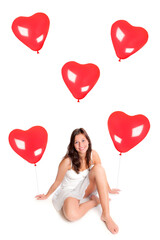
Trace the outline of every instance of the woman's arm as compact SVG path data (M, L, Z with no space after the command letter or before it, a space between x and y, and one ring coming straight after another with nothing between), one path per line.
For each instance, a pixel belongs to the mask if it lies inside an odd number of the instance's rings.
M56 178L54 182L51 186L46 194L40 194L34 197L37 198L37 200L44 200L48 198L57 188L61 183L68 169L69 170L71 167L71 162L70 158L67 158L63 159L59 165L57 174Z

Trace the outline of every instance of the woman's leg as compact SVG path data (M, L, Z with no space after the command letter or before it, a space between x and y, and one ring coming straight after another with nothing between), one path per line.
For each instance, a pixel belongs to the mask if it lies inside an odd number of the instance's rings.
M102 209L102 214L101 219L105 222L108 229L113 233L117 233L118 231L118 227L114 222L110 216L109 205L109 199L108 188L108 184L105 172L103 168L100 164L98 164L93 167L90 172L90 181L91 185L95 183L96 186L99 194L100 202Z
M99 199L97 197L93 196L91 196L90 200L81 204L79 204L80 201L75 198L69 197L64 201L63 210L63 212L66 218L70 221L74 221L79 219L83 216L84 216L86 212L87 212L92 208L98 205L99 203Z
M108 184L105 172L102 166L99 164L100 165L96 165L91 169L90 174L90 184L86 190L84 198L85 197L87 197L97 188L99 195L100 201L100 203L98 198L94 196L91 196L90 200L84 203L80 204L79 205L79 200L70 197L65 200L63 207L63 211L65 216L69 221L73 221L77 220L83 216L87 211L101 203L102 210L102 214L101 219L105 222L108 229L114 234L118 232L118 227L114 222L110 216L109 207L109 206Z

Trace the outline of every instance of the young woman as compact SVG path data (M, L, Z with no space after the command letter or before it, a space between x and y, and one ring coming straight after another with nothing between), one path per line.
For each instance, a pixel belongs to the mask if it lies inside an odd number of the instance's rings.
M41 194L36 196L37 200L42 200L46 199L57 189L53 197L53 203L54 207L58 210L62 209L65 217L70 221L74 221L80 219L87 211L101 203L102 211L101 220L105 222L108 229L112 234L118 233L118 227L112 219L110 215L109 206L109 197L108 193L113 193L111 194L119 193L119 189L111 189L109 187L104 169L101 164L101 161L96 151L92 150L91 142L89 137L87 133L83 128L79 128L74 130L71 136L70 142L68 147L68 151L59 165L57 176L55 181L46 194ZM79 201L87 197L89 197L89 201L82 203ZM94 194L97 189L99 198Z

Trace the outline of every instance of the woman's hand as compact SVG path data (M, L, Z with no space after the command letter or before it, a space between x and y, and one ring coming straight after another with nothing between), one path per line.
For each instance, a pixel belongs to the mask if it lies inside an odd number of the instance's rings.
M34 197L38 200L44 200L48 198L45 194L40 194Z
M119 194L120 190L121 189L109 189L109 193L114 194Z

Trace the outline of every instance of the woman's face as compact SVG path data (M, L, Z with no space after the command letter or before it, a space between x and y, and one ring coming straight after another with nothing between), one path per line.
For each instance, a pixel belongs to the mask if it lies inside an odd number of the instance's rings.
M77 151L79 154L83 154L87 152L89 145L89 143L87 139L84 134L79 134L75 136L74 146Z

